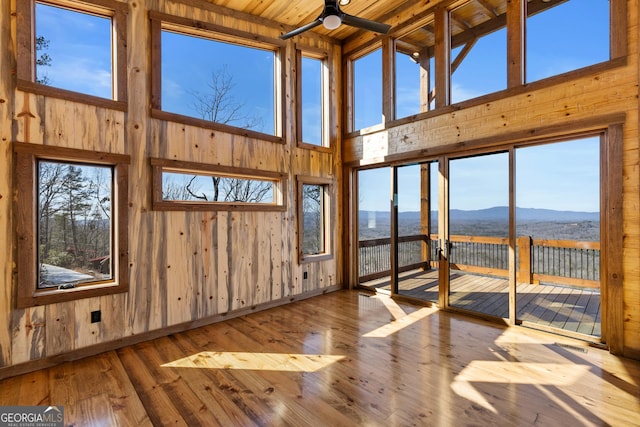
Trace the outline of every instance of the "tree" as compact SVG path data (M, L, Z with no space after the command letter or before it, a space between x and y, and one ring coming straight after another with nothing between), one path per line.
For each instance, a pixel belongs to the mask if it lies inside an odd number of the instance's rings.
M39 171L39 210L40 214L39 229L39 241L41 246L40 251L42 259L48 259L51 246L51 221L61 208L60 198L63 188L59 184L64 174L64 166L59 163L40 162Z
M323 193L323 187L319 185L304 184L302 188L303 235L303 252L306 254L318 254L324 250L323 225L323 207L322 203Z
M36 59L36 66L39 67L51 66L52 59L48 53L43 51L49 48L50 41L43 36L37 36L35 45L36 49L36 52L41 52ZM36 82L42 84L46 85L50 84L50 78L45 74L41 75L38 71L37 75L41 77L36 77Z
M205 93L194 91L190 92L194 99L192 107L203 119L217 123L242 127L248 129L259 129L263 125L260 117L244 114L244 103L237 99L232 74L228 72L227 65L223 66L211 74L211 79L207 86L209 90ZM173 200L192 200L257 203L262 201L272 191L272 182L266 181L216 176L211 176L213 191L208 194L200 189L198 185L198 175L193 175L181 189L173 183L163 188L163 198Z
M211 79L207 86L209 90L204 93L197 91L190 91L194 99L192 107L203 119L217 123L226 124L255 130L261 128L263 124L260 117L248 115L243 112L245 104L237 98L234 89L236 86L233 81L233 77L229 72L226 65L211 73Z

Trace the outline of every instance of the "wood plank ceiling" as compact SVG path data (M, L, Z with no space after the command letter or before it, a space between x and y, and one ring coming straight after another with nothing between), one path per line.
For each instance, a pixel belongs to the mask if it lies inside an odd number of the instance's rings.
M324 0L273 0L269 1L261 0L208 0L210 3L248 14L284 24L284 29L288 31L314 21L322 12L324 5ZM351 0L348 5L340 6L344 13L375 21L385 22L391 16L401 10L412 7L416 7L420 10L424 9L426 1L422 0ZM337 30L328 30L321 26L312 29L315 33L329 36L338 39L346 39L360 30L342 24Z
M324 7L324 0L270 0L206 0L211 3L228 9L281 24L284 33L314 21L321 13ZM503 27L506 23L507 0L471 0L451 3L455 11L452 15L451 27L454 47L470 43L482 35ZM433 6L435 2L428 0L350 0L348 5L339 6L344 13L371 20L391 24L395 17L417 15ZM432 49L435 41L432 24L427 24L421 30L404 37L402 50L424 51ZM310 31L341 40L349 38L362 30L344 24L334 30L328 30L321 25ZM550 7L568 0L527 0L530 15Z

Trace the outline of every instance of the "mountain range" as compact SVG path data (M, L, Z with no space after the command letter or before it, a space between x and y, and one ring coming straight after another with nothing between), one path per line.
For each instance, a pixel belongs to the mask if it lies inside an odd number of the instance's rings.
M524 208L516 208L516 217L517 221L537 222L574 222L591 221L598 222L600 218L600 212L561 211L548 209ZM450 221L508 221L509 208L505 206L499 206L485 209L475 210L464 210L454 209L450 210ZM389 220L389 212L379 211L360 211L360 217L362 221L374 214L377 221ZM420 212L416 211L409 211L405 212L399 212L399 219L409 221L419 220L420 216ZM432 212L432 220L437 219L437 211Z

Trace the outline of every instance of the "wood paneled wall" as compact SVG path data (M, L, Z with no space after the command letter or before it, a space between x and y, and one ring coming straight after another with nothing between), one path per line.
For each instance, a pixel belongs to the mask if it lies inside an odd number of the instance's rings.
M16 41L16 0L2 2L0 14L0 267L0 377L35 368L67 358L79 357L147 337L160 335L340 288L343 283L341 272L343 263L339 250L332 259L302 265L298 264L295 187L296 174L333 179L336 184L336 212L341 213L341 174L340 129L336 119L331 123L332 147L331 152L299 148L294 139L295 47L321 49L330 53L331 77L340 79L340 47L327 39L311 36L288 43L282 65L285 75L285 144L277 143L151 118L150 113L150 58L149 11L155 11L275 38L280 34L278 26L237 13L228 14L203 1L171 1L143 0L128 2L127 41L128 109L124 112L18 91L15 86ZM15 252L16 238L12 207L13 183L12 141L131 155L129 199L129 251L130 291L126 293L23 309L15 309ZM212 212L153 211L151 204L151 157L155 157L285 173L288 180L285 212ZM337 249L342 245L341 214L332 220L332 238ZM102 322L90 324L90 312L99 309L102 313ZM339 117L339 102L332 102L332 117Z
M348 135L343 142L343 160L347 175L360 166L406 163L435 158L439 155L469 153L476 149L507 146L546 137L550 138L598 129L606 129L609 125L622 124L622 164L609 164L609 168L622 171L622 187L613 191L622 191L622 240L615 243L617 255L622 257L622 272L611 272L616 281L622 277L622 298L606 310L609 324L618 329L614 332L616 342L608 342L614 352L640 360L640 221L639 112L638 95L639 73L639 12L637 0L631 0L626 3L626 18L624 11L612 19L613 32L612 49L626 54L607 63L511 89L424 114L416 119L388 125L384 129ZM345 56L376 40L376 35L364 34L345 43L343 49ZM443 0L429 5L433 8L448 1ZM616 31L626 28L627 36ZM410 22L412 17L398 17ZM355 280L352 271L348 280ZM626 27L619 22L626 19ZM620 46L626 38L627 46Z

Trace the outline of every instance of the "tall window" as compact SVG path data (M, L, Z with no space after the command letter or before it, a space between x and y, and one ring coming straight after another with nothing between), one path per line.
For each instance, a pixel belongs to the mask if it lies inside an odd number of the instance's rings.
M395 103L396 118L401 118L430 110L434 107L435 93L435 60L434 56L435 34L434 24L431 20L419 28L396 40L395 65Z
M178 120L182 117L197 119L200 126L210 122L222 127L227 131L234 132L233 127L271 136L280 136L281 130L277 118L279 109L275 106L280 102L279 89L278 48L265 42L259 42L248 35L247 39L223 34L221 29L205 23L195 28L177 18L179 25L165 21L154 21L152 39L159 43L161 52L160 56L152 55L154 64L152 107L173 116L160 118Z
M17 10L20 23L18 27L19 46L29 47L31 51L18 51L18 87L23 90L43 92L49 95L81 100L88 103L104 104L108 101L124 102L126 95L126 16L127 6L120 2L105 0L96 5L92 2L77 0L60 0L42 1L24 0L17 3Z
M38 235L38 288L64 287L112 279L113 265L112 243L113 215L111 203L114 198L113 191L113 168L108 166L69 163L45 160L38 160L38 202L37 207Z
M605 61L610 60L610 0L571 0L560 2L546 2L542 0L535 0L527 3L528 13L526 28L527 81L531 82Z
M479 0L473 0L451 11L451 102L455 103L505 89L507 85L506 71L507 67L507 54L506 50L507 34L505 23L506 1L500 3L498 7L492 9L484 8Z
M353 130L357 130L382 123L382 53L381 49L377 49L372 52L353 60L354 112L353 122L355 126Z
M328 146L328 140L325 129L326 127L326 111L327 106L325 101L326 93L325 61L321 58L314 57L303 55L301 58L301 89L299 94L301 101L301 108L300 117L302 142L318 146Z
M307 177L298 177L298 210L299 232L299 262L304 262L330 258L332 252L329 237L330 226L329 221L330 217L331 181L326 179Z
M84 297L126 291L128 287L127 230L127 170L128 156L62 148L50 149L40 145L15 143L17 168L25 172L18 175L17 186L19 197L17 205L18 231L18 277L19 281L18 304L24 306L63 301Z

